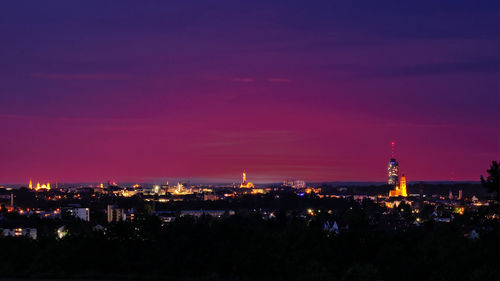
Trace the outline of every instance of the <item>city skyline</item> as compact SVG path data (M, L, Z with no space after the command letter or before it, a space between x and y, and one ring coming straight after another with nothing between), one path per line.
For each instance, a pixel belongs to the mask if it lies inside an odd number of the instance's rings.
M0 46L1 71L0 82L0 183L26 183L30 177L45 182L101 182L109 179L124 182L149 182L164 178L196 179L205 182L233 179L236 183L245 169L253 182L280 182L284 179L295 178L314 182L331 181L387 181L387 163L391 157L390 143L396 142L395 157L409 181L478 181L492 160L500 159L499 76L500 72L499 1L486 1L479 4L466 1L403 3L396 1L378 4L366 0L355 4L326 1L274 3L259 1L246 4L221 1L210 3L156 2L140 5L128 0L117 3L52 1L48 3L5 3L0 11L0 30L5 38Z
M4 257L0 263L0 280L211 280L215 281L394 280L499 280L500 191L500 1L432 0L409 1L261 0L192 0L46 1L0 1L0 248Z

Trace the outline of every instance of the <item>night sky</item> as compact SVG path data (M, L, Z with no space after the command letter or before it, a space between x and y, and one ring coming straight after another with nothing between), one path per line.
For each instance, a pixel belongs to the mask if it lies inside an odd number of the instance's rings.
M391 141L396 141L396 156L408 180L478 180L493 160L500 160L500 1L233 1L100 1L4 1L0 6L0 183L27 182L30 177L35 181L87 182L124 181L151 182L165 179L188 178L194 181L238 181L244 168L253 182L280 181L286 177L315 181L385 181L387 164L391 154Z

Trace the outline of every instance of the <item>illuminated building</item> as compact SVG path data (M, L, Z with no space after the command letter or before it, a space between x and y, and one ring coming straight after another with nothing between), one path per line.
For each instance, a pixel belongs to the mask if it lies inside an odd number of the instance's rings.
M389 191L389 196L392 197L399 197L397 196L407 197L406 179L404 175L404 173L401 177L400 183L396 185L394 189Z
M35 185L37 186L34 188L35 191L49 191L51 189L50 182L45 183L47 184L42 184L42 186L39 182ZM29 187L31 189L33 189L33 186L31 179L30 178Z
M107 208L107 220L109 223L114 222L125 221L126 219L126 215L124 209L120 208L119 208L115 205L108 205Z
M57 229L57 236L60 240L61 239L66 236L69 232L67 228L64 226L62 226Z
M243 174L243 178L241 184L240 183L240 188L254 188L254 184L250 182L247 182L246 175L245 171Z
M161 190L165 192L168 192L169 187L169 183L167 180L166 184L160 186Z
M161 189L160 185L157 185L153 186L152 192L156 194L159 194L161 190Z
M305 181L301 180L284 180L283 182L283 186L287 187L291 187L295 189L301 189L306 187L306 185Z
M35 228L13 228L11 229L0 229L0 236L5 236L18 237L22 236L27 237L33 239L37 239L37 229Z
M321 193L322 189L321 187L317 187L313 188L307 188L304 190L306 194L317 194Z
M90 221L90 213L89 208L73 207L75 208L65 208L64 212L65 211L68 214L79 219L86 221Z
M266 192L264 189L260 188L254 188L251 190L251 194L265 194Z
M130 197L134 196L138 193L137 190L132 189L132 190L123 189L123 190L119 191L121 192L121 196L126 197Z
M154 185L151 189L150 193L148 194L153 195L157 195L162 196L166 195L167 190L166 186L162 185Z
M182 183L178 182L178 184L174 187L168 187L168 192L173 195L184 195L193 194L193 191L190 189L184 188L184 186Z
M176 187L174 191L175 194L181 194L185 192L184 189L184 188L183 184L179 182Z

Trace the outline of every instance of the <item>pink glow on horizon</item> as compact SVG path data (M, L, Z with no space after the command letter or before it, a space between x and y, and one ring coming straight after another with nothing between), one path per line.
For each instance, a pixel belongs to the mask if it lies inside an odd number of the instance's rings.
M208 181L220 179L237 181L240 173L244 168L254 181L279 181L285 178L299 178L311 181L384 181L386 164L390 156L390 139L397 136L400 147L397 159L410 180L445 180L452 170L458 175L456 180L477 180L476 175L483 173L481 165L489 159L473 142L449 143L445 141L454 135L465 132L477 134L479 129L464 127L451 127L444 131L440 126L420 124L392 125L349 114L336 115L311 112L292 114L285 109L281 114L260 112L254 116L243 113L237 117L231 112L214 116L208 111L198 113L206 115L201 123L196 117L183 116L179 118L154 119L72 119L35 117L31 118L1 117L11 125L22 129L14 136L17 141L9 143L10 151L3 156L8 164L3 169L4 181L23 182L29 177L61 182L80 181L90 181L101 182L110 179L121 181L144 181L163 178L196 178ZM464 151L459 151L463 145L470 146L466 153L469 162L461 162ZM469 169L472 164L479 169ZM386 138L374 137L386 134ZM430 131L434 137L427 137Z

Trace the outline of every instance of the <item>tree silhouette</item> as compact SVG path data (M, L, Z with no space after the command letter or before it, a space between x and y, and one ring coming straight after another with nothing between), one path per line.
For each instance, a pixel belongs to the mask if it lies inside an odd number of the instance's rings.
M481 182L483 187L490 193L498 192L497 193L497 200L500 201L500 195L499 188L500 190L499 175L499 165L497 161L492 161L491 167L487 171L488 175L486 179L481 175Z

